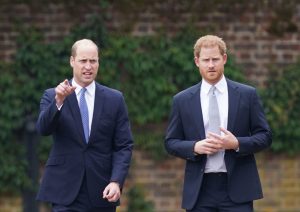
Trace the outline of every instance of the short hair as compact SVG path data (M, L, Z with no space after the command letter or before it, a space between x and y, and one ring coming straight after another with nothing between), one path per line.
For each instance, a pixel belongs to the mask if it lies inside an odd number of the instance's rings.
M99 51L98 46L93 41L89 39L83 39L76 41L73 45L71 49L71 56L75 57L77 53L77 49L79 45L84 44L91 44L95 46L97 50L98 53Z
M219 49L221 54L222 55L226 54L227 49L226 46L225 42L220 37L213 35L207 35L200 37L196 42L194 46L194 55L195 57L199 57L200 53L202 47L213 47L218 46Z

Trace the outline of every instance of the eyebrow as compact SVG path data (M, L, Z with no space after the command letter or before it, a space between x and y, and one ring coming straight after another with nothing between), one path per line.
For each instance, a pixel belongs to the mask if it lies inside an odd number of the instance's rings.
M80 58L77 60L81 61L85 60L85 61L89 60L90 61L96 61L100 59L98 58L93 59L91 58Z

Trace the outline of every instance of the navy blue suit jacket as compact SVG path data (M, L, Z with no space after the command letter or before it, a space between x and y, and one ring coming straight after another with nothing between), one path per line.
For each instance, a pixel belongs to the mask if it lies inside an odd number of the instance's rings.
M259 98L256 92L255 88L226 79L228 87L228 99L229 105L227 129L235 135L239 142L239 151L229 150L225 150L225 162L228 174L228 190L231 200L237 203L241 203L258 199L263 197L262 190L254 156L254 153L258 152L270 146L272 141L271 135L271 131L266 120ZM201 82L175 95L173 99L173 104L166 136L165 143L166 150L171 154L186 160L182 207L189 210L193 208L196 202L200 190L206 162L207 155L195 155L193 151L196 142L206 138L205 133L200 98L200 94Z
M66 98L60 112L57 108L55 100L55 92L54 88L46 90L41 100L40 107L40 114L37 123L37 130L41 135L53 135L53 145L48 159L46 163L44 172L37 198L38 200L65 205L70 204L76 197L84 179L86 179L90 198L95 207L107 207L120 204L118 202L114 203L110 203L102 198L102 193L105 187L112 181L118 182L122 188L128 171L132 153L133 143L127 111L126 105L123 97L120 92L101 85L96 83L94 110L89 142L87 144L85 141L80 112L75 92L70 95Z

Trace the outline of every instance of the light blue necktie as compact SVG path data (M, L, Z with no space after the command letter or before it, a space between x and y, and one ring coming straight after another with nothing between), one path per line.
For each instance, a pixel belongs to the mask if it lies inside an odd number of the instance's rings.
M87 103L85 98L85 94L87 89L86 88L82 88L81 91L80 100L79 104L80 110L82 121L84 132L86 143L88 143L89 137L89 119Z
M211 86L209 93L209 108L208 112L209 118L209 124L208 131L215 133L220 135L221 134L220 129L220 120L219 109L217 100L215 92L216 92L216 88L215 86Z
M216 96L216 88L215 86L211 86L211 88L209 92L209 108L208 112L209 120L208 132L212 132L216 134L221 134L220 127L220 117L218 104ZM212 155L208 155L208 158L206 166L207 171L216 171L223 167L224 161L224 150L222 150Z

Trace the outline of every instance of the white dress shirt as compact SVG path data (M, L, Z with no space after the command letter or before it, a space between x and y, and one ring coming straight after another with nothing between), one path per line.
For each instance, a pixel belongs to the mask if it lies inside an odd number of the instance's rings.
M216 96L218 104L221 125L220 127L227 129L228 117L228 89L226 80L224 76L225 75L223 75L220 81L214 85L216 88ZM209 121L208 111L209 103L209 91L212 85L203 79L201 85L200 92L201 108L202 106L203 121L206 135L209 132L207 132ZM223 164L221 168L218 170L212 170L208 168L206 168L205 172L227 172L224 160L223 159ZM208 159L209 161L209 156Z
M85 96L87 104L89 117L89 133L91 132L91 128L93 115L94 110L95 92L95 82L94 80L91 84L86 87L87 90L85 94L86 94ZM78 103L79 106L80 96L80 92L82 88L80 85L79 86L73 78L72 80L72 85L77 87L76 88L75 91Z

